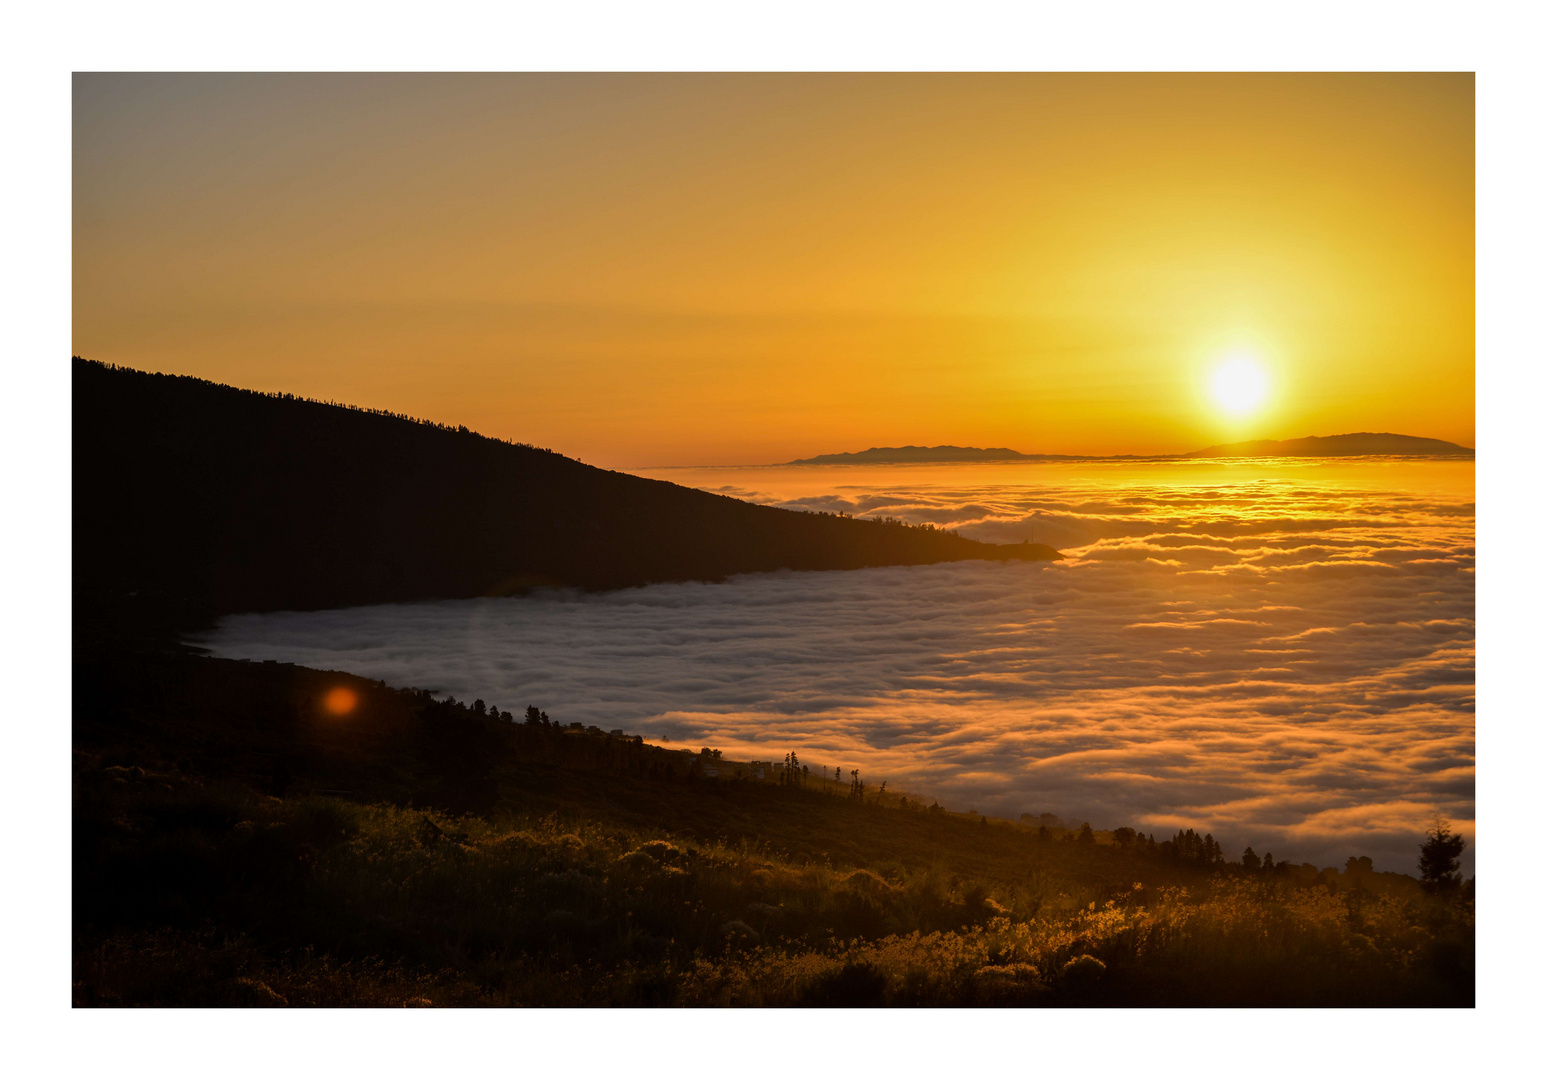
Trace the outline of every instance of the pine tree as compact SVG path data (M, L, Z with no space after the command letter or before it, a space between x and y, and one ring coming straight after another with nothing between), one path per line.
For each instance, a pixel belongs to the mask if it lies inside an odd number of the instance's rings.
M1456 891L1460 885L1459 860L1465 848L1464 838L1451 832L1449 821L1436 817L1432 822L1420 851L1421 886L1432 895L1444 895Z

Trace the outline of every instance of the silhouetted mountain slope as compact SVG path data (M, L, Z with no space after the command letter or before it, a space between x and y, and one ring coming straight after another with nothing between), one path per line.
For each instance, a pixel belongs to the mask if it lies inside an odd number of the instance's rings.
M1247 456L1290 456L1323 457L1376 455L1473 455L1473 449L1446 441L1398 434L1361 432L1324 437L1308 437L1282 441L1260 440L1214 446L1182 455L1189 458Z
M74 581L77 603L142 606L172 604L177 622L246 610L302 609L505 593L539 585L611 588L674 580L717 580L729 574L782 569L838 569L972 559L1059 559L1046 545L990 545L929 528L783 510L585 465L562 455L405 418L236 389L201 380L114 368L76 358L73 368L74 474Z

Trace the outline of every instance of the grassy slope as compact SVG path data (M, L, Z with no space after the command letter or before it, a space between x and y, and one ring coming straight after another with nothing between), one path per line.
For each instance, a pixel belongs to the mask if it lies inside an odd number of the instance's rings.
M1471 908L1312 882L1294 869L1270 877L1038 835L1022 826L874 804L768 783L695 779L691 755L601 736L499 723L346 675L166 654L81 654L76 672L75 997L78 1004L1460 1004L1471 1002ZM343 720L321 710L322 694L342 682L359 690L362 705Z

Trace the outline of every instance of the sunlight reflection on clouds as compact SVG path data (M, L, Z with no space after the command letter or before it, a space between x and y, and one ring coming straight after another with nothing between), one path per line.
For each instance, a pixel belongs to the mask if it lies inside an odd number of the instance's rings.
M812 764L853 766L893 787L988 812L1052 811L1106 827L1127 823L1158 834L1184 825L1210 829L1233 845L1326 864L1358 851L1393 869L1411 870L1423 819L1436 808L1470 831L1474 793L1473 505L1433 493L1355 490L1288 479L1206 485L990 484L815 492L782 505L937 523L983 540L1052 542L1071 557L1060 564L981 563L745 576L718 584L670 584L597 595L567 594L228 618L207 643L220 655L294 661L490 701L513 712L536 703L558 718L724 750L730 757L778 757L791 748Z

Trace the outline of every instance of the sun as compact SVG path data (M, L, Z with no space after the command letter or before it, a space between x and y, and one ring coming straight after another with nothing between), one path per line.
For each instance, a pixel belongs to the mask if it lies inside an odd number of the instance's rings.
M1266 399L1269 388L1268 377L1261 364L1249 355L1239 354L1225 359L1215 371L1211 380L1211 391L1215 402L1222 411L1235 418L1242 418L1258 410Z

